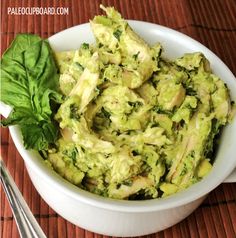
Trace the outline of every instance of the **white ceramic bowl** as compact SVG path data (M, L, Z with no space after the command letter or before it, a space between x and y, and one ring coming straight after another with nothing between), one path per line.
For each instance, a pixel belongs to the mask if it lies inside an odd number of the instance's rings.
M194 211L200 204L207 194L226 179L236 166L236 155L235 151L236 141L236 117L233 122L224 129L215 162L212 170L207 177L198 183L183 191L166 198L143 201L122 201L104 198L82 190L66 181L54 172L44 165L41 157L35 152L25 150L22 143L21 135L17 127L10 127L10 132L16 146L24 160L28 171L33 183L37 190L43 198L56 212L69 221L88 230L98 233L114 236L134 236L143 235L159 231L171 226L177 223ZM170 59L178 57L187 52L202 51L209 60L214 73L222 78L227 84L230 90L232 99L236 101L236 80L234 76L227 67L215 54L198 42L183 34L165 27L149 23L137 21L129 21L132 28L151 45L159 40L165 49L164 55ZM66 30L56 34L48 39L53 49L58 51L76 49L84 42L94 42L94 40L89 24L83 24ZM7 108L1 103L1 110L3 114L7 114ZM235 180L235 176L231 175L231 181Z

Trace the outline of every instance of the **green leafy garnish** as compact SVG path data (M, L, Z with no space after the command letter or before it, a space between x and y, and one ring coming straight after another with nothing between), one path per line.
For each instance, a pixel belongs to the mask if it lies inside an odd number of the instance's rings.
M1 74L0 78L1 86L1 101L11 106L12 110L8 118L1 122L1 126L19 125L22 133L25 148L28 149L44 150L48 148L49 144L56 141L58 133L58 128L53 120L53 111L55 111L57 103L61 103L62 97L59 91L59 86L58 82L59 78L58 70L56 66L50 46L47 40L43 40L38 36L30 34L18 34L12 44L3 55L1 62Z

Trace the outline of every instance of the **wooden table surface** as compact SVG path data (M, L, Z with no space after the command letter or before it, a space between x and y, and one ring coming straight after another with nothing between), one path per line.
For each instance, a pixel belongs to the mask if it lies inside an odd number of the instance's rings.
M99 4L102 3L106 6L111 5L115 6L122 14L126 18L151 22L166 26L177 30L186 34L200 42L217 54L228 66L235 75L236 73L236 0L102 0L27 0L1 0L1 55L9 45L17 33L29 32L34 33L46 38L66 28L87 22L95 15L100 14ZM236 237L236 183L230 183L221 185L211 192L207 198L203 203L194 213L178 224L163 231L144 237L167 238L186 238L191 237L198 238L204 238L208 237L213 238L231 238ZM71 238L75 237L80 238L103 238L108 237L92 233L76 226L68 222L61 217L46 204L39 195L33 186L29 178L22 159L16 150L8 131L8 129L1 129L1 154L10 172L37 220L48 237L53 238ZM14 238L19 237L16 225L4 193L1 186L1 221L0 236L4 238ZM12 14L12 7L67 7L69 11L67 15L16 15Z

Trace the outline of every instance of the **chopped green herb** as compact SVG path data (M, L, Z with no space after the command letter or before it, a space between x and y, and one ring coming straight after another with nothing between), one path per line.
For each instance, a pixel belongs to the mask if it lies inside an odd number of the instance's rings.
M89 49L89 44L87 43L83 43L81 46L82 49Z
M113 34L117 39L119 41L120 41L120 37L122 33L122 30L121 32L118 28Z
M110 118L111 114L104 109L104 106L103 108L102 106L101 111L104 116L104 117L109 118Z
M78 108L75 104L71 104L70 107L70 118L74 119L79 120L81 116L80 115L79 113L78 115Z
M133 55L133 57L136 61L138 58L138 54L139 56L140 52L139 50L137 53Z
M76 62L75 61L76 66L82 71L84 70L84 68L80 63Z

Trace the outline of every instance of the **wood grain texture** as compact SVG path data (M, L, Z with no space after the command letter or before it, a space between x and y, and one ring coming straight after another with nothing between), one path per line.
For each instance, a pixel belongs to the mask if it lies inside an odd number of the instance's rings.
M99 4L110 5L115 6L122 14L125 18L152 22L172 28L182 32L197 40L205 45L219 56L226 64L235 75L236 73L236 55L235 51L236 35L236 0L97 0L19 0L1 0L1 55L17 34L24 32L38 34L43 37L46 38L66 28L87 22L95 15L100 13ZM232 238L236 237L236 184L222 184L209 194L207 198L197 210L183 221L172 227L158 233L146 236L146 238L183 238L187 237L196 238L216 237L223 238ZM52 210L41 198L33 186L29 178L22 159L18 153L9 134L8 129L1 129L1 154L11 174L36 218L44 231L49 238L108 238L108 236L104 236L84 230L66 221ZM1 186L1 216L0 237L7 238L18 238L19 236L12 214L4 193ZM69 7L69 15L11 15L7 13L9 7Z

